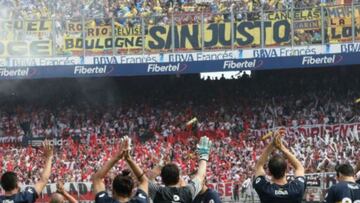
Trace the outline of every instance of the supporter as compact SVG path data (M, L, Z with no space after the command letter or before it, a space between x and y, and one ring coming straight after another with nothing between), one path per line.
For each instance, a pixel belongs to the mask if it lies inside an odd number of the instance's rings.
M62 182L58 182L57 185L57 189L56 193L52 194L50 201L50 203L64 203L66 199L69 203L78 203L78 201L73 197L66 191L65 192L64 186Z
M336 167L336 175L339 182L331 187L325 197L325 201L323 201L327 203L346 202L356 202L360 201L360 185L356 183L354 177L355 173L353 168L351 165L347 164L341 164Z
M281 130L275 133L275 137L273 141L264 150L256 164L255 169L255 179L253 183L254 188L258 194L262 203L301 203L305 190L306 183L305 182L305 170L301 163L282 143L281 138L285 132ZM266 174L264 167L268 158L275 148L279 149L285 156L291 164L295 169L295 180L289 182L286 180L286 176L287 164L285 158L280 155L273 155L270 159L268 163L268 169L271 176L271 182L267 181L265 176Z
M208 137L201 137L199 144L197 149L199 154L199 166L197 172L190 182L190 183L185 186L181 185L180 171L178 167L174 164L167 164L161 168L161 174L160 174L162 182L165 186L165 187L160 186L153 182L150 182L149 187L150 195L151 199L155 202L169 202L178 202L191 203L199 193L201 191L206 174L207 161L209 160L210 150L212 144Z
M45 159L45 163L43 169L43 171L39 179L33 187L28 187L25 191L21 192L19 186L20 182L18 178L16 173L10 171L5 173L1 177L1 186L5 192L4 195L0 195L0 202L12 202L16 203L29 202L36 202L36 200L48 182L51 172L51 168L53 156L53 149L48 141L43 141L43 151Z
M131 144L130 139L126 136L122 138L121 145L119 150L98 172L94 174L93 179L94 194L96 195L95 202L100 203L118 202L141 203L148 203L148 180L145 174L130 156ZM123 171L122 175L117 175L114 179L112 185L113 197L110 197L106 191L105 186L103 179L114 165L122 158L124 158L136 177L137 177L139 181L139 185L135 196L132 198L132 193L134 186L134 182L129 175L129 171Z
M245 192L245 198L244 202L246 203L248 199L248 197L250 202L254 202L254 193L252 183L252 181L250 177L249 177L243 182L242 187L242 196L243 198Z

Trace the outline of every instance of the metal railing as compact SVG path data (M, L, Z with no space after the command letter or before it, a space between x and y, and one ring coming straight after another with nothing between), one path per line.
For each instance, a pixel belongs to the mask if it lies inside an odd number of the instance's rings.
M0 58L15 57L47 56L49 57L68 56L111 55L162 53L244 49L251 48L286 47L333 44L347 42L356 42L360 40L360 4L350 5L331 5L308 8L293 8L286 10L265 10L261 9L253 12L241 12L233 8L230 13L199 13L193 12L156 16L125 18L87 19L83 17L79 19L59 19L25 20L21 21L13 20L0 20Z

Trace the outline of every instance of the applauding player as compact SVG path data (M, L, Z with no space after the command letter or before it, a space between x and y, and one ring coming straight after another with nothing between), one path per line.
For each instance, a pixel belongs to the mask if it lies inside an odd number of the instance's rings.
M150 196L154 203L172 203L176 202L187 203L191 203L201 190L206 174L207 161L209 160L209 156L212 143L206 136L200 138L200 142L197 147L199 155L199 166L197 172L194 177L189 184L184 186L180 178L180 171L178 167L174 164L167 164L161 168L160 175L165 186L165 187L158 186L156 183L150 182L149 187L149 192Z
M281 137L285 132L281 131L276 134L274 141L267 146L260 157L255 167L255 179L253 183L254 188L258 194L262 203L301 203L305 190L304 168L300 162L286 147L282 144ZM264 167L270 155L276 148L279 149L292 165L295 170L295 180L288 182L286 178L287 163L285 158L281 155L275 155L271 157L268 163L269 174L272 178L270 183L265 177L266 173L265 172Z
M93 177L94 192L96 196L95 203L116 203L120 202L137 203L148 203L148 180L145 174L140 168L132 159L130 155L131 145L130 139L127 136L122 139L121 144L121 149L116 153L114 157L109 160ZM134 187L134 182L130 176L129 177L129 172L123 172L123 174L116 176L113 181L112 185L113 193L113 197L110 197L105 190L105 185L103 179L113 166L122 158L126 160L127 163L139 181L138 189L135 196L132 198L132 191Z
M343 165L339 165L335 168L336 172L337 178L339 182L338 184L332 186L325 197L325 201L323 202L330 203L335 203L339 202L344 203L355 203L360 202L360 185L356 183L355 184L355 180L354 175L355 175L354 170L350 164L341 164Z
M78 201L67 192L64 188L64 186L62 182L58 182L56 186L57 186L57 190L56 193L52 194L50 201L50 203L64 203L66 199L69 203L78 203Z
M31 203L35 202L38 197L48 182L51 173L51 169L53 154L53 148L49 142L46 139L43 143L43 151L45 158L45 164L39 181L32 187L27 188L24 192L20 192L19 184L17 176L14 172L7 172L2 175L1 180L1 187L5 190L5 194L0 197L0 202L22 203L24 202Z

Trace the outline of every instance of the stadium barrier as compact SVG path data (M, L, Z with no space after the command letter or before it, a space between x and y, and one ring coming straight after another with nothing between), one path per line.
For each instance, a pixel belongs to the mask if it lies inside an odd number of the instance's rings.
M316 68L329 67L348 66L358 64L358 60L360 53L356 52L357 53L328 54L305 56L295 56L272 58L233 59L223 60L190 61L178 62L141 63L127 64L95 64L51 66L43 66L7 67L0 67L0 80L28 79L49 78L75 78L98 77L142 76L165 75L169 75L192 74L206 72L221 72L230 71L237 72L247 70L255 71L260 70L292 69L297 68Z
M190 12L179 14L171 14L167 16L158 16L127 18L87 19L83 18L75 19L11 20L0 20L0 58L17 57L44 57L75 56L142 54L177 52L227 50L255 48L287 47L347 43L360 41L360 5L356 4L349 5L322 5L318 7L306 8L292 8L288 10L279 10L275 11L261 10L246 13L234 11L227 13L204 13Z

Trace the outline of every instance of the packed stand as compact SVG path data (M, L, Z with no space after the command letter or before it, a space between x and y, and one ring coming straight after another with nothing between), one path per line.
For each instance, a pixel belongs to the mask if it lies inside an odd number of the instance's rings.
M61 138L65 144L55 147L55 162L50 182L61 180L68 182L86 182L91 180L91 176L112 154L116 144L123 135L129 135L135 142L135 159L144 169L151 170L160 160L162 154L171 154L167 157L179 165L185 174L191 174L196 168L195 149L198 138L205 134L214 141L214 150L209 164L208 177L209 182L237 181L242 182L253 175L254 162L267 142L252 134L252 130L266 129L280 126L293 127L308 125L348 123L360 123L359 106L353 102L359 95L359 71L344 69L323 71L301 71L256 72L250 78L246 74L237 80L200 80L197 76L146 78L64 80L11 82L1 82L1 106L0 138L9 138L2 145L0 152L0 167L2 171L14 171L21 175L20 180L27 184L33 184L37 179L29 179L40 172L41 160L37 159L37 148L22 146L24 140L40 138ZM351 160L352 165L360 155L360 142L354 137L343 138L336 135L325 135L321 137L294 137L288 136L284 139L303 163L307 173L332 171L336 163ZM110 174L108 181L123 167L125 163L120 163ZM196 116L198 121L190 127L185 124Z
M75 0L20 0L16 1L12 0L0 0L0 19L15 19L20 20L29 19L71 19L76 18L80 19L82 16L86 18L107 18L137 17L141 16L145 17L151 15L165 15L170 13L197 12L226 13L230 13L230 8L234 8L237 12L252 12L259 11L262 7L265 10L282 10L289 9L293 6L296 8L310 8L314 6L320 6L321 0L313 0L303 1L301 0L287 1L243 0L240 1L226 0L203 1L189 0L147 0L125 1L103 0L104 1L86 0L79 1ZM334 3L334 0L329 0L325 3Z

